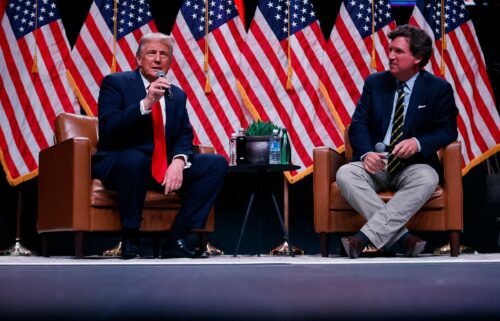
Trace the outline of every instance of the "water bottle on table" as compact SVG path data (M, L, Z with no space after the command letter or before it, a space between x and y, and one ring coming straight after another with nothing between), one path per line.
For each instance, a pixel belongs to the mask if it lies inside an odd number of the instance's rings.
M233 166L237 165L236 159L237 161L236 144L237 133L232 133L229 142L229 166Z
M277 129L273 129L273 133L270 139L269 150L269 164L281 164L281 139L278 135L278 131Z
M246 137L243 128L240 128L237 135L236 140L236 161L237 165L245 164L247 162L246 151Z
M291 163L291 148L288 134L286 128L282 128L282 132L281 159L281 164L288 165Z

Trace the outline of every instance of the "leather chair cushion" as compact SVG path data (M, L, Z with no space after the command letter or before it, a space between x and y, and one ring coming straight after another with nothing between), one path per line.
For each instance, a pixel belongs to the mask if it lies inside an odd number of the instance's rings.
M106 189L100 179L93 179L91 186L91 206L96 207L118 207L116 192ZM181 199L177 193L170 193L166 195L159 191L147 191L144 208L179 209L181 205Z
M331 186L329 200L330 198L330 209L333 210L353 210L353 209L341 194L335 181ZM444 189L439 185L438 185L428 201L424 205L421 209L443 209L445 204ZM378 193L382 200L387 203L394 195L394 191L385 191Z

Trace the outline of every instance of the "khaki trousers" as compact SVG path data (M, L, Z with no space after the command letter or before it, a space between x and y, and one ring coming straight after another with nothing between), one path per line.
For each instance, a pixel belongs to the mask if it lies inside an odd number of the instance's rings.
M378 249L394 245L407 230L405 226L410 219L425 203L434 191L438 183L439 178L435 170L427 164L414 164L403 169L393 177L389 176L387 170L380 171L372 175L365 170L360 161L343 165L337 173L336 179L340 192L353 208L359 213L364 216L367 221L361 230ZM386 204L376 193L385 190L396 190L394 197Z

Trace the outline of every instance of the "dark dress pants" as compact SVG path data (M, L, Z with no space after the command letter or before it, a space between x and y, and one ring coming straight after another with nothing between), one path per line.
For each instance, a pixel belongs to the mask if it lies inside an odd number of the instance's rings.
M228 166L226 159L220 155L214 154L194 154L190 159L192 166L183 172L183 182L179 193L182 199L182 205L171 230L171 237L175 239L182 238L193 228L200 228L204 226L210 210L214 203L218 193L222 187ZM113 167L108 176L101 178L105 186L117 192L118 201L123 229L135 230L139 229L142 218L142 213L146 192L149 188L160 189L164 188L154 181L151 176L151 157L138 150L128 150L120 152Z

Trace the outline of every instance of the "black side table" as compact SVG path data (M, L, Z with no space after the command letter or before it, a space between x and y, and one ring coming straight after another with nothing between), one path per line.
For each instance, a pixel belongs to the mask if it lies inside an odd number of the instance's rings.
M242 164L244 165L230 166L228 172L231 173L238 173L257 174L257 185L256 183L250 197L245 214L244 221L240 233L234 255L236 257L238 253L242 239L252 207L254 203L256 192L262 201L264 195L267 175L271 173L290 171L299 169L301 167L297 165L269 164ZM275 194L272 190L267 189L267 192L271 195L273 202L282 230L284 237L290 248L293 248L290 242L289 237L282 218L282 214L278 205ZM258 238L258 256L260 256L260 246L261 230L260 217L259 215ZM290 253L293 258L294 255L293 250Z

